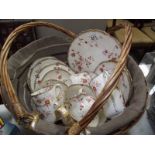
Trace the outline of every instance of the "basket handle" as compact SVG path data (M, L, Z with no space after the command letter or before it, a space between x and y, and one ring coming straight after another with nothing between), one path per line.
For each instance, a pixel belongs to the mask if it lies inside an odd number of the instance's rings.
M9 106L12 111L15 115L18 121L24 125L33 129L34 129L36 125L39 120L39 114L27 112L20 102L16 94L10 79L7 69L7 59L10 48L13 42L18 35L22 32L30 28L37 26L45 26L51 28L53 28L64 33L73 38L75 38L76 34L64 28L54 24L46 22L39 21L37 22L32 22L24 24L16 28L8 37L5 43L2 48L0 60L1 83L7 91L9 98L11 102ZM126 59L130 49L131 45L131 37L132 39L131 27L127 24L126 24L122 26L125 27L125 39L124 43L122 47L122 51L120 56L119 61L113 74L107 83L99 96L91 108L86 115L80 122L73 124L73 126L69 129L68 133L71 134L79 134L89 123L95 116L110 95L112 91L115 87L117 83L117 81L125 65Z
M116 86L118 82L120 76L126 64L127 57L131 47L132 39L132 30L130 25L126 23L127 24L123 24L116 26L116 29L114 27L113 30L117 30L118 29L124 27L125 29L125 39L121 50L121 54L118 60L118 62L113 73L107 82L102 91L99 95L94 103L82 120L81 120L78 122L74 123L68 131L68 134L79 134L82 130L86 128L90 122L91 122L98 112L103 106L106 102L106 101L109 97L111 94L113 90Z
M28 127L34 127L37 122L39 119L39 114L34 113L30 113L27 111L26 111L25 107L23 107L18 98L12 84L8 73L7 66L7 59L9 51L13 42L17 37L19 34L25 31L30 28L37 26L43 26L57 30L62 32L72 38L73 38L77 35L71 31L64 28L55 24L41 21L35 21L37 22L32 22L24 24L18 27L9 35L4 44L1 51L0 62L1 83L5 88L7 93L10 100L11 101L9 106L11 111L13 112L16 118L19 123L22 123Z
M110 27L107 29L107 33L112 34L116 31L122 28L124 28L124 24L121 24L117 25Z

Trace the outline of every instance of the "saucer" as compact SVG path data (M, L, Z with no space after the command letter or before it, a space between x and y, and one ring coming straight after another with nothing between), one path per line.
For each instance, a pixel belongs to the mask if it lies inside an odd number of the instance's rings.
M67 72L71 75L75 73L68 67L69 66L64 65L57 63L59 64L52 64L45 67L40 71L36 79L39 81L40 79L40 81L44 78L45 74L46 76L49 72L54 71L60 72L58 71L63 70ZM59 78L61 78L60 76Z
M70 76L72 72L70 72L70 73L65 70L60 69L56 69L54 70L49 70L47 71L46 69L46 72L40 72L38 76L40 78L36 78L35 85L35 89L37 90L40 86L40 85L46 81L50 80L54 80L62 82L68 86L72 85L71 84L70 80L69 79Z
M57 58L51 57L45 57L41 58L35 61L31 66L28 73L27 78L27 82L29 86L29 87L33 93L34 90L34 87L35 81L38 76L39 72L45 67L52 64L60 64L65 65L62 61L55 59Z
M65 88L63 89L67 91L68 86L64 83L60 81L51 79L49 80L43 81L43 82L38 85L37 84L36 91L43 88L50 87L56 84L59 84L63 86Z

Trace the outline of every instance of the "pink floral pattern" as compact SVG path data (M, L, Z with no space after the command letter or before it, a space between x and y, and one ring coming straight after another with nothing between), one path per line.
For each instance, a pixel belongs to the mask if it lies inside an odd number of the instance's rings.
M128 69L125 69L120 77L119 84L118 82L118 87L122 93L123 94L123 98L125 101L126 103L127 101L130 93L131 87L131 81L128 75L126 70ZM106 71L110 74L108 75L112 75L112 74L114 71L116 64L116 62L112 62L113 61L109 62L104 62L98 65L99 66L95 69L95 73L100 74L104 72L105 71Z
M83 33L76 38L71 45L69 49L68 58L69 64L72 69L76 72L89 71L93 72L95 68L95 67L99 66L97 65L103 61L116 60L117 60L120 54L121 50L121 45L112 37L108 35L106 34L108 33L97 31L90 31Z
M81 95L76 97L75 97L70 100L70 103L69 110L73 118L78 121L82 119L88 111L92 105L95 101L93 97L85 95Z

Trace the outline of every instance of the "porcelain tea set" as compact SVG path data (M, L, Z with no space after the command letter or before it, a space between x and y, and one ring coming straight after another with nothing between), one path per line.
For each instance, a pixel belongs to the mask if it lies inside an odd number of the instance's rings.
M33 108L41 114L43 120L48 122L55 123L60 120L64 125L69 126L74 122L79 121L84 117L89 110L104 87L106 83L114 71L121 51L121 46L119 42L114 38L105 32L98 30L88 30L81 33L74 39L69 48L68 55L68 62L69 66L56 58L51 56L38 59L32 64L29 70L27 77L27 82L30 89L33 103ZM121 75L117 87L113 91L106 103L89 125L86 129L88 135L89 132L88 127L97 127L105 123L106 119L111 119L121 114L124 110L127 102L130 96L131 90L131 78L130 74L126 67Z

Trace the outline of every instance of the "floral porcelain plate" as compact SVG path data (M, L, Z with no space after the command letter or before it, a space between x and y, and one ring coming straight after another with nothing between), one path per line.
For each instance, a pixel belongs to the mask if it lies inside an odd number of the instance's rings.
M56 60L56 58L54 57L43 57L38 59L34 62L33 62L29 69L27 76L28 79L30 79L30 76L33 69L34 68L39 64L39 65L42 64L43 61L51 59L49 60L53 59L51 60Z
M96 74L99 74L105 71L109 73L111 76L115 68L117 62L113 61L109 61L107 62L102 62L98 65L94 71Z
M74 40L71 45L69 49L68 56L68 61L69 65L74 71L79 72L87 71L89 72L93 72L96 67L102 62L105 61L114 60L118 61L117 60L120 55L121 51L121 46L119 42L114 38L105 32L104 31L96 30L89 30L87 31L82 33L76 38Z
M121 92L122 92L125 103L126 103L130 95L131 89L131 80L132 82L130 74L127 69L128 68L125 68L120 77L120 79L118 83L118 87ZM116 62L112 61L108 61L110 62L104 62L100 63L96 69L95 68L95 73L98 74L100 74L104 72L105 71L106 71L110 74L108 75L112 75L112 74L114 71L116 64Z
M56 64L61 64L65 65L65 63L59 60L58 60L54 57L42 57L44 58L37 59L31 66L29 70L27 78L27 82L31 91L33 92L34 90L34 86L35 80L38 76L39 72L45 67L49 65Z
M51 69L50 71L50 68L44 68L46 69L42 70L38 76L38 78L36 78L35 85L35 90L36 90L41 86L39 86L40 84L45 82L46 81L51 80L55 80L60 81L64 83L68 86L72 85L71 84L70 80L69 79L70 76L72 72L69 72L65 70L61 69L53 69L55 70Z
M37 80L42 80L45 75L47 75L47 73L54 70L59 70L57 71L62 70L63 70L67 72L71 75L75 73L68 67L69 66L64 65L57 63L59 64L52 64L47 66L42 69L38 75Z

